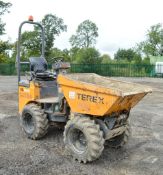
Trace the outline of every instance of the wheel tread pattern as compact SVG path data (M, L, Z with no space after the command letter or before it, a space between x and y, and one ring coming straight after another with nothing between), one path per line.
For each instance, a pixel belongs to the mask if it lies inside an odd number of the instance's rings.
M77 115L72 119L68 121L65 127L64 136L64 141L66 149L68 150L73 157L73 159L77 160L80 162L87 163L85 162L90 162L100 157L101 154L104 148L104 140L102 131L100 131L100 129L99 125L95 123L95 121L90 119L90 117ZM71 128L72 127L77 127L81 129L82 128L87 138L88 143L88 147L86 153L82 156L77 154L73 152L70 145L66 145L68 144L67 140L69 128Z
M40 107L39 105L32 103L27 105L26 105L24 109L28 109L28 110L32 111L34 119L35 119L36 124L34 132L32 134L28 134L26 133L28 136L28 138L35 140L39 139L46 135L49 126L48 121L46 114L44 114L44 112Z

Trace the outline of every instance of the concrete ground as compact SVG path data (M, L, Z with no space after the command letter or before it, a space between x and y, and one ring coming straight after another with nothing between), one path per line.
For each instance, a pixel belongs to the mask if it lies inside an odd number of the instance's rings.
M153 87L153 93L146 96L131 112L130 119L131 117L132 135L128 144L124 147L118 150L109 148L106 146L100 159L91 163L85 164L81 164L71 159L64 150L63 137L63 131L59 130L55 128L51 128L46 137L38 141L34 141L27 139L22 130L19 123L19 119L17 116L17 81L16 77L7 77L0 76L0 175L15 175L19 174L24 175L35 175L39 174L44 175L51 175L49 174L58 175L116 175L163 175L163 79L137 78L117 78L119 79L141 83Z

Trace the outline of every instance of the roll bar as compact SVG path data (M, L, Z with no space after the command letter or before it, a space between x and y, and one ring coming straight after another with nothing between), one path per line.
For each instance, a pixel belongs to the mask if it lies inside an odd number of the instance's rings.
M20 48L21 42L20 44L21 38L21 34L22 28L24 24L30 24L39 26L41 29L42 34L41 35L42 42L41 57L44 57L45 55L45 43L44 45L45 39L44 30L43 26L39 23L35 22L33 22L33 18L31 21L29 18L29 21L25 21L20 24L19 29L18 35L17 48L17 56L16 58L17 66L18 82L19 83L21 79L21 75L20 72L21 68L21 64L29 64L29 62L21 62L20 53Z

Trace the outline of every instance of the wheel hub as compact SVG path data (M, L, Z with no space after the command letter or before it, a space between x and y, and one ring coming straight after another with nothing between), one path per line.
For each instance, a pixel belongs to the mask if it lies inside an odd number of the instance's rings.
M31 114L27 113L26 113L23 120L23 124L24 128L27 133L32 134L34 130L35 124L34 125L34 120Z
M81 153L85 152L85 151L87 147L87 142L86 138L84 134L81 130L74 128L76 129L71 130L70 133L71 131L70 135L69 144L70 142L75 152L77 152L79 154L83 154Z

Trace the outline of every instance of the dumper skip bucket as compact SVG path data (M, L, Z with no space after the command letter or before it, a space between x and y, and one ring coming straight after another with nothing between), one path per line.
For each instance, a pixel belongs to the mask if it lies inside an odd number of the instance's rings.
M147 93L152 92L152 89L146 86L138 84L120 81L109 78L103 77L96 74L89 73L83 73L81 74L73 74L59 75L57 80L59 85L60 85L62 93L63 93L70 107L72 112L80 113L84 114L88 114L96 116L102 116L109 115L115 112L119 112L124 110L128 111L136 105Z

